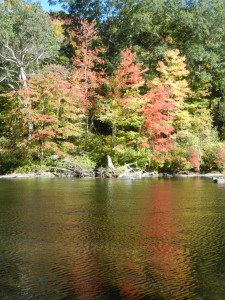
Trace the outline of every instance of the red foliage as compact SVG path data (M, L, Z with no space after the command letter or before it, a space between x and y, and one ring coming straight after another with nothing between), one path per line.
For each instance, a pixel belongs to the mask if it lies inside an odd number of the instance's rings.
M99 57L99 49L93 47L94 41L98 38L97 33L94 27L94 24L89 23L87 19L80 20L79 25L71 30L69 32L74 44L75 50L75 54L73 58L73 66L72 83L79 87L79 95L80 99L83 103L86 110L93 106L93 100L96 94L96 90L102 82L102 77L103 73L99 71L98 66L103 65L104 61Z
M147 149L151 148L150 147L149 143L143 142L142 141L141 145L143 148Z
M152 90L144 96L147 100L147 102L143 108L143 112L145 119L145 130L151 140L153 144L153 150L157 153L163 153L167 155L170 148L170 140L169 136L174 130L174 126L173 128L171 121L175 118L172 116L172 112L175 108L174 104L168 101L168 94L161 88L157 88L159 89Z
M107 80L107 84L109 88L107 92L108 92L108 98L115 99L120 102L121 106L126 106L130 100L128 96L124 97L126 91L131 88L136 86L139 87L144 81L142 74L149 69L141 70L142 63L135 63L136 53L132 51L132 47L131 46L121 53L122 57L122 60L113 75Z
M64 139L70 136L77 136L78 129L77 131L76 123L80 115L83 119L84 110L80 106L79 100L77 99L78 93L76 88L68 81L62 78L62 76L58 73L52 73L45 76L38 76L29 80L27 87L23 87L17 91L8 94L12 102L11 116L12 120L10 129L17 140L27 138L27 145L31 146L35 144L43 149L46 142L50 142L54 143L58 139ZM19 132L19 135L15 135Z
M131 87L138 84L142 82L143 80L142 74L148 70L148 69L141 70L142 63L136 63L135 65L136 56L137 56L136 52L132 52L132 48L131 46L122 52L122 60L119 67L116 72L116 75L120 75L118 77L124 78L123 79L121 83L123 82L124 86L122 87Z
M215 162L218 164L220 164L225 165L225 151L224 147L220 146L218 148L217 146L216 153L216 158Z
M200 159L199 155L197 151L194 147L190 147L189 150L189 155L188 159L191 164L194 168L199 169L200 165L201 165L200 160Z

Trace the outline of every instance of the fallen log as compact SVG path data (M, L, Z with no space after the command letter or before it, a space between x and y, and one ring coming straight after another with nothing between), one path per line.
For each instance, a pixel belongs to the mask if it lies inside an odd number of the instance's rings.
M85 177L95 177L95 175L94 170L90 169L80 168L79 169L70 167L56 167L52 166L51 168L51 172L56 176L58 177L61 176Z
M112 177L122 178L131 179L135 179L145 177L149 177L153 175L153 173L149 173L144 170L141 169L136 167L135 168L131 167L134 165L137 166L137 162L129 163L127 164L126 162L124 165L117 168L115 168L109 155L107 155L108 162L108 166L112 174L111 178Z

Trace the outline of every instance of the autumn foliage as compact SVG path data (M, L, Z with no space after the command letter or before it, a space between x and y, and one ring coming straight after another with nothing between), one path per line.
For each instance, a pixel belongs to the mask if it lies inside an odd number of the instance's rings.
M43 158L45 148L48 148L49 142L51 149L54 143L54 149L59 150L57 143L58 140L64 141L80 134L83 114L84 114L84 110L77 97L77 87L73 85L67 80L63 79L59 73L49 73L51 74L36 77L29 80L27 87L23 87L16 92L12 92L7 95L12 103L12 110L10 111L11 125L12 126L10 130L14 136L14 142L15 146L21 138L25 146L29 148L37 148L36 154L38 157ZM14 135L14 133L18 133L19 130L20 135Z
M98 165L104 163L105 156L110 154L114 162L120 164L127 162L138 161L141 166L151 169L164 170L199 170L206 160L204 156L207 150L206 143L215 141L210 113L204 108L193 110L193 98L197 95L191 91L187 79L189 72L185 63L185 57L176 49L166 51L163 59L159 61L156 70L158 75L153 78L146 76L150 70L137 60L137 55L130 46L123 50L120 55L120 60L111 75L105 72L104 52L94 24L90 23L85 19L76 19L75 24L70 20L54 22L56 33L62 37L63 28L66 28L67 38L74 52L71 61L70 69L58 64L50 64L44 67L39 74L30 76L25 85L16 90L6 93L2 96L8 104L8 110L4 118L5 134L10 140L10 149L19 149L23 148L32 159L42 160L52 154L56 154L60 156L73 155L73 153L87 153L95 159ZM214 145L214 164L224 165L225 161L223 147Z

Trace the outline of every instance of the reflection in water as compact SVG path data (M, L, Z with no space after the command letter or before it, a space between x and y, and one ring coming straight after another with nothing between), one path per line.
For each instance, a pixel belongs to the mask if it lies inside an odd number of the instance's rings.
M225 299L225 256L224 252L225 240L224 228L225 212L225 187L215 185L209 180L198 179L168 180L159 179L133 180L115 180L26 179L0 181L1 192L0 199L0 299Z
M173 194L176 192L171 181L169 181L164 183L164 187L163 189L156 185L152 187L147 199L148 206L148 213L145 218L144 222L146 233L147 247L146 256L147 254L154 274L154 280L159 283L157 285L158 293L168 299L190 298L197 299L197 295L193 292L193 287L196 283L191 272L191 261L189 249L185 245L185 237L178 230L183 227L183 220L177 220L177 201L173 201L177 197Z

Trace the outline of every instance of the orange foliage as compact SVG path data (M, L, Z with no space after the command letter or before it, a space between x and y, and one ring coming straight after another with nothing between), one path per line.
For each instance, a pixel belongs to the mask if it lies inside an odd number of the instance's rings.
M189 150L189 157L188 159L191 164L194 168L199 169L200 165L201 165L200 160L199 154L194 147L190 147Z
M17 91L9 93L8 95L16 108L13 107L10 113L14 117L14 121L12 129L16 131L16 127L20 127L20 131L22 134L17 139L26 137L30 145L37 143L44 150L44 144L48 142L55 142L58 138L63 139L77 135L79 130L78 128L81 124L80 120L83 115L82 107L79 106L79 101L72 85L69 81L62 78L61 74L57 73L51 73L47 75L38 76L29 80L27 87L23 87ZM79 120L79 124L77 124L77 120Z
M171 121L175 118L171 115L174 108L174 104L168 101L168 94L161 88L151 90L151 91L144 96L147 100L147 102L143 108L143 112L145 119L145 131L151 140L153 144L153 150L157 153L165 153L167 154L170 148L170 140L169 136L174 130L174 128Z

